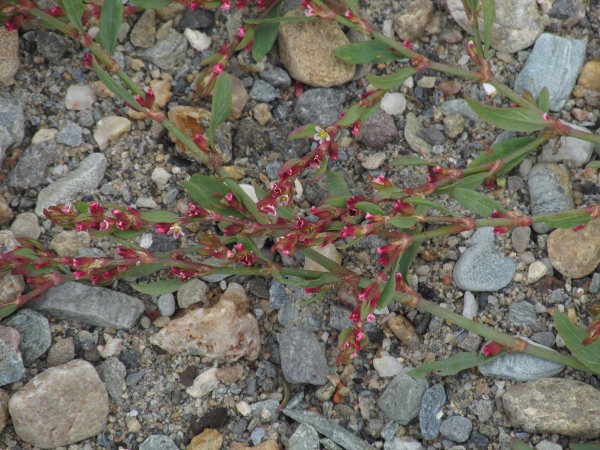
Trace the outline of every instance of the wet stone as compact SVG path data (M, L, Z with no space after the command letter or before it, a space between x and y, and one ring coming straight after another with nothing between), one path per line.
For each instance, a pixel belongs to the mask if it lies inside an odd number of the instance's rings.
M424 395L422 401L419 414L419 424L423 438L429 440L434 439L438 436L440 431L441 417L440 413L444 404L446 401L446 394L442 384L436 384L427 390Z

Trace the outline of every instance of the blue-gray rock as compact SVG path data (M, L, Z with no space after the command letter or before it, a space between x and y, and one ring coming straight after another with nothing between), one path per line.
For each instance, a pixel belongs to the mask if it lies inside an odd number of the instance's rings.
M175 296L171 293L160 295L157 301L158 305L158 308L160 312L161 316L169 317L173 315L175 311Z
M273 87L281 89L285 89L291 86L291 79L289 75L285 70L278 67L274 67L259 73L260 78L261 78L267 82Z
M454 281L460 289L472 291L497 291L507 286L510 282L516 270L516 262L511 258L505 257L494 250L494 235L493 228L489 227L485 227L477 230L470 238L470 242L471 246L461 255L454 268L453 277Z
M115 357L108 357L103 363L95 368L104 384L108 393L115 401L120 402L123 400L122 395L126 389L125 377L127 372L125 366Z
M129 330L134 326L144 310L143 303L138 299L125 294L108 289L94 286L88 286L75 282L67 282L47 290L38 300L27 304L33 309L50 314L57 318L71 320L97 326Z
M263 428L257 427L252 430L251 435L251 439L254 446L258 446L262 441L262 440L266 434Z
M353 322L349 318L352 311L348 308L340 305L332 304L330 306L329 324L331 328L336 330L341 331L349 327L353 326Z
M184 35L171 28L164 39L158 41L150 48L139 50L135 53L142 59L150 61L155 64L160 68L164 70L172 69L183 61L186 55L188 42Z
M37 198L37 202L35 213L40 217L44 218L43 209L49 206L61 203L72 203L81 197L90 194L99 184L106 170L107 164L107 159L102 153L92 153L84 159L78 167L64 177L54 182L40 191Z
M452 441L459 443L465 442L470 436L472 429L472 423L468 418L460 416L452 416L445 420L444 420L440 428L441 434Z
M497 378L502 378L514 381L533 381L542 378L554 377L564 369L563 365L534 356L526 354L508 353L497 357L489 363L477 366L482 375ZM539 347L545 347L526 338L522 338L530 344Z
M278 322L285 327L296 326L308 331L316 331L320 329L322 312L316 302L308 305L301 304L311 296L303 288L292 286L285 286L273 280L270 290L270 306L279 308L278 317Z
M281 368L287 381L293 384L302 384L306 383L316 385L322 385L327 382L328 366L323 349L317 340L313 333L305 331L296 327L291 327L283 330L278 336L278 340L280 347Z
M57 138L57 142L71 147L76 147L81 145L82 141L82 128L74 122L68 122L66 126L62 128L58 134Z
M0 387L20 380L25 371L21 354L19 350L19 345L20 337L18 331L13 328L0 325Z
M265 401L258 402L251 404L251 412L253 417L262 419L266 415L262 411L267 411L270 413L269 418L270 416L270 421L274 421L277 417L277 410L279 406L278 402L274 400L263 400Z
M36 40L38 51L51 62L56 63L60 61L68 48L68 42L62 35L52 31L46 31L39 34Z
M600 273L596 272L592 275L592 280L590 286L590 292L594 294L597 294L600 290Z
M180 30L183 32L187 27L194 30L207 28L211 27L214 23L214 13L211 11L205 10L201 8L197 8L193 10L186 8L180 21L178 25Z
M531 211L532 215L540 215L566 211L574 208L574 204L569 176L562 168L555 164L551 163L537 163L531 170L529 174L528 183L531 205ZM532 226L537 233L547 233L553 228L545 223L537 223Z
M459 114L468 119L475 121L479 121L481 120L475 112L468 104L464 99L455 99L446 101L441 105L440 109L443 114L447 116L455 114Z
M5 91L0 90L0 164L4 161L7 151L20 145L24 137L25 125L25 120L23 112L23 106L22 102Z
M137 371L139 372L135 372L128 374L125 380L126 386L133 386L145 376L145 371Z
M328 126L339 119L339 115L341 114L346 95L343 91L335 89L315 88L304 92L298 100L294 109L294 114L297 120L303 125L311 123L315 123L324 126Z
M353 433L347 430L333 422L328 420L318 413L286 408L282 411L285 415L298 422L311 425L319 433L325 436L347 450L375 450L373 446L360 439Z
M576 40L566 39L556 35L545 33L538 38L530 55L524 67L515 80L515 91L522 93L525 89L533 93L538 92L544 87L548 88L550 99L550 111L561 111L574 86L585 61L586 49L586 44L584 40Z
M379 107L372 116L366 120L357 139L367 146L372 148L379 149L383 148L389 143L399 136L393 117L381 109Z
M49 168L57 159L59 155L59 151L55 140L51 139L28 147L19 159L16 165L9 174L7 181L8 186L14 188L23 190L38 187L45 181Z
M317 432L310 424L302 423L296 430L289 440L289 450L309 450L313 449L315 450L319 449L319 437Z
M162 435L151 435L142 442L139 447L139 450L179 450L179 448L168 436Z
M249 93L250 98L257 101L262 102L270 102L278 98L278 92L272 85L265 81L260 79L255 81Z
M423 397L419 413L419 424L423 438L429 440L434 439L438 436L440 431L441 417L440 413L444 404L446 401L446 394L442 384L436 384L427 390Z
M535 306L525 301L518 302L513 302L509 307L509 312L508 317L511 322L516 326L529 326L533 325L537 323L537 313L535 309Z
M48 350L52 342L51 334L48 321L42 314L28 309L21 309L20 311L4 320L3 319L2 325L16 329L19 333L21 338L19 348L22 355L24 365L28 366Z
M404 426L408 425L418 416L423 396L428 388L428 383L425 378L415 379L406 374L411 368L405 368L397 375L391 381L381 396L378 402L379 407L385 416L399 423Z

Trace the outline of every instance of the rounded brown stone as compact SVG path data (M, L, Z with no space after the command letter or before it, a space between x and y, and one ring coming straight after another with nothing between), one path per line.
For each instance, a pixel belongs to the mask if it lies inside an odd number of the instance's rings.
M582 229L576 232L571 229L558 229L549 234L547 244L549 258L553 267L566 277L575 278L581 278L593 272L600 262L600 219L596 219L591 221Z
M20 63L19 58L19 47L18 30L8 31L4 27L0 27L0 85L9 82L13 78L17 71Z
M583 67L578 79L578 85L586 89L589 89L600 92L600 60L593 60L586 63Z

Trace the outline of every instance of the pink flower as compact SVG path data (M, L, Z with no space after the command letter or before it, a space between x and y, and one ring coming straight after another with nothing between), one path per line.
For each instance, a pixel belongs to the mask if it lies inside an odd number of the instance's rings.
M88 212L91 215L101 215L104 213L104 209L97 203L92 201L89 205Z
M406 40L402 42L402 45L409 49L413 49L411 42L408 40Z
M223 63L219 63L215 65L212 70L214 71L212 72L218 75L222 73L225 67Z
M316 132L313 137L313 139L317 141L320 145L324 142L329 142L331 138L330 136L325 130L318 126L315 126L315 130Z
M543 120L545 120L547 122L552 122L553 120L547 113L543 113L541 116Z
M357 120L354 124L351 132L354 136L358 136L359 135L362 124L360 120Z
M246 28L244 27L240 27L239 29L238 27L237 33L236 33L239 38L243 38L245 36L246 32Z
M177 239L181 236L184 236L185 234L182 230L180 224L173 224L169 229L167 232L167 235L173 235L174 238Z
M348 10L345 11L344 16L346 18L351 21L355 21L356 20L356 16L352 13L352 11L348 9Z
M482 351L485 356L494 356L500 353L503 349L501 345L496 342L493 341L488 344L483 346Z
M510 231L510 227L504 226L495 226L494 229L494 233L500 235L506 233ZM492 213L492 218L506 218L511 217L507 214L503 213L501 213L495 209Z
M221 0L221 8L224 10L229 10L231 6L230 4L230 0Z
M169 223L156 223L155 226L155 230L157 234L166 234L171 228L171 224Z

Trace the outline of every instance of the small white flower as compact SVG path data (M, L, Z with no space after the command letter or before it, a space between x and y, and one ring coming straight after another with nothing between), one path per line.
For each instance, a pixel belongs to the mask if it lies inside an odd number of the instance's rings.
M320 144L321 144L325 141L329 142L331 138L330 136L325 130L318 126L315 126L315 130L316 132L314 136L312 137Z
M178 239L180 236L184 236L185 234L179 224L173 224L175 225L171 226L167 233L167 235L173 235L174 239Z

